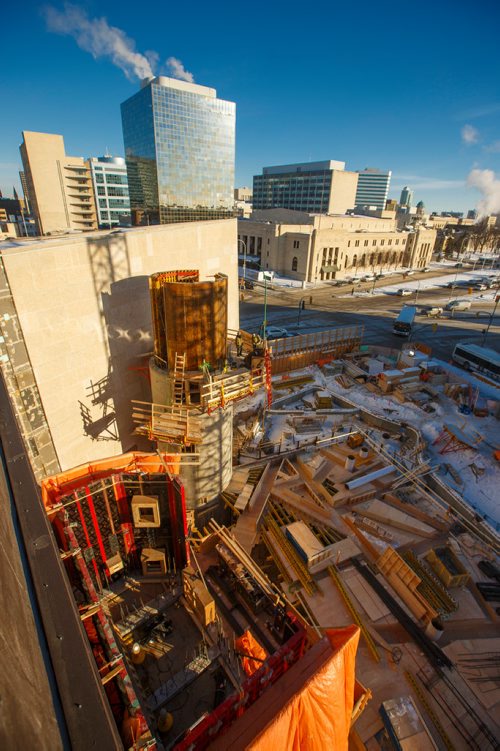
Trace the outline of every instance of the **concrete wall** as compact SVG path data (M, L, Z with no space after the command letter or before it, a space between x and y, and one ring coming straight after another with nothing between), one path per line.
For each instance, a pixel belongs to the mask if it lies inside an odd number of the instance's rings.
M4 298L0 297L0 318L5 311L11 317L13 304L18 318L16 334L20 341L13 346L9 339L0 344L2 367L16 372L18 352L24 347L30 361L21 363L24 369L29 368L35 394L29 401L39 400L39 407L46 422L46 435L50 436L61 469L119 453L134 447L147 448L132 432L130 399L149 399L148 356L153 350L148 282L150 273L172 269L198 268L202 281L221 271L229 276L228 324L233 330L239 327L237 281L236 220L220 220L129 229L123 232L93 233L2 248L2 258L7 283ZM20 418L28 415L29 405L22 400L15 379L11 379L10 392ZM37 467L37 477L44 476L43 467Z

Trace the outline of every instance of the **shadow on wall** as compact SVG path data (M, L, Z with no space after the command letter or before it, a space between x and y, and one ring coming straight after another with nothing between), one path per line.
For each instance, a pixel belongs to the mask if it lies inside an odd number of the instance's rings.
M110 356L109 382L107 389L113 400L117 431L123 452L134 449L151 450L151 442L144 437L133 434L134 428L132 421L132 399L151 401L151 395L148 363L153 351L153 341L148 276L137 276L124 279L111 284L109 292L103 292L101 296L103 316Z

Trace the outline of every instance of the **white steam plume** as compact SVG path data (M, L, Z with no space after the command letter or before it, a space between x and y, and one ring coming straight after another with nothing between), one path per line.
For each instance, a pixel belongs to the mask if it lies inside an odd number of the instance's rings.
M169 72L173 77L177 79L186 81L191 83L194 82L194 78L193 74L188 71L186 71L181 61L174 57L169 57L166 62Z
M476 188L483 196L477 205L478 215L490 215L500 212L500 180L496 179L495 174L492 170L484 169L485 170L473 169L469 174L467 180L467 186Z
M67 2L62 11L50 6L44 8L44 15L49 31L73 37L80 48L92 54L94 58L107 57L118 67L123 71L128 79L132 80L136 77L142 79L154 76L154 70L158 64L159 56L156 51L146 51L145 55L136 51L134 40L127 36L125 32L116 27L110 26L105 18L89 18L83 10ZM181 61L172 57L167 60L170 76L191 82L194 80L192 74L186 71Z

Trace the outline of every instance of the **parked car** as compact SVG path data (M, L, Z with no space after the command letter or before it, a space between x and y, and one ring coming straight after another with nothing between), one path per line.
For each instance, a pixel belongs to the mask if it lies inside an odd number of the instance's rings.
M273 326L266 326L266 339L273 339L286 338L291 335L286 328L279 327Z
M356 285L360 284L362 280L360 279L362 278L354 277L353 278L349 278L347 283L349 284Z
M429 267L424 267L421 271L422 273L426 273L431 271L431 268Z
M333 281L333 286L341 286L349 284L349 280L345 279L339 279Z
M407 288L399 288L397 291L397 295L400 296L409 296L413 294L414 290Z
M483 291L489 289L488 285L482 282L474 282L471 286L474 290Z
M413 275L417 272L415 270L411 269L409 269L404 272L403 276L408 276Z
M372 274L370 275L366 275L362 277L362 281L365 282L369 282L373 281L378 277Z

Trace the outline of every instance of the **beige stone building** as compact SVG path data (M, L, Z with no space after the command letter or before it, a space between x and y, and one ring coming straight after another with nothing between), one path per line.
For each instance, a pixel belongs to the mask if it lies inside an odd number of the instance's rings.
M30 457L38 478L57 471L136 448L147 448L134 433L131 412L131 399L149 400L151 396L148 374L149 357L153 349L151 313L148 279L153 272L180 269L200 269L200 280L211 279L220 271L228 276L228 327L237 330L239 323L237 280L236 219L230 219L127 229L123 231L98 232L0 244L0 363Z
M424 268L431 260L437 231L421 227L408 231L397 230L395 218L345 215L335 216L313 215L279 209L255 212L250 220L238 220L238 239L244 242L249 257L257 257L262 269L269 269L288 277L314 283L370 274L402 268Z
M67 231L85 231L98 229L94 194L89 166L82 157L66 156L63 135L23 131L23 142L20 147L26 183L31 203L31 210L38 224L39 234L44 235Z

